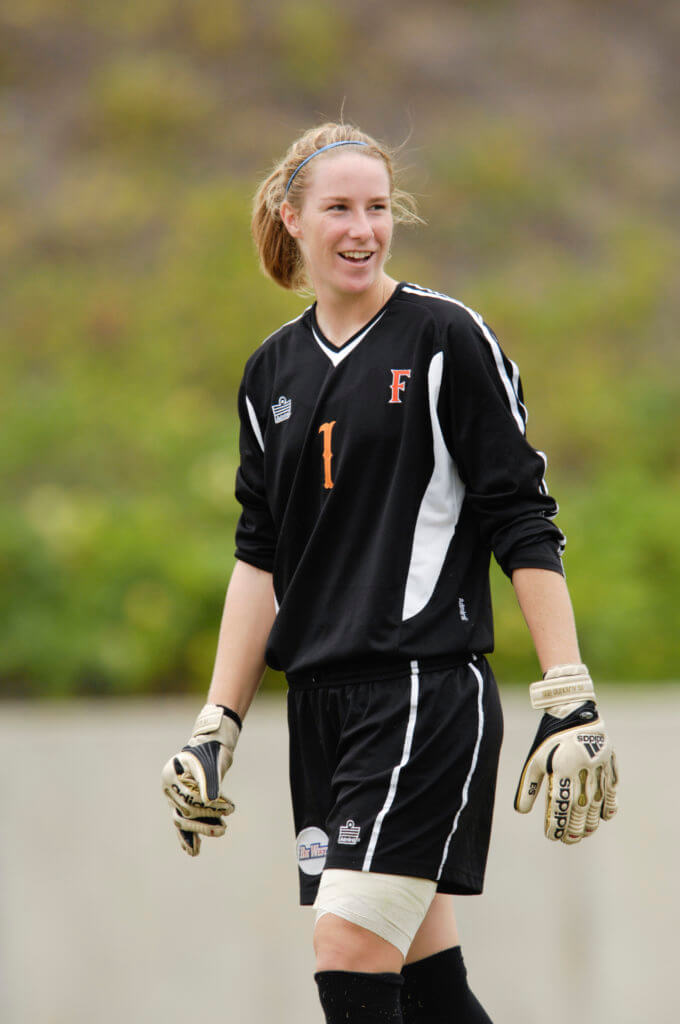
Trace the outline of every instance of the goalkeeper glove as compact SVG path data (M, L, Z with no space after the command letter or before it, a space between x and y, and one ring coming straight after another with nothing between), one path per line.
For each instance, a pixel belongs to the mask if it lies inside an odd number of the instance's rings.
M515 809L522 813L530 812L542 784L543 776L547 775L545 834L548 839L573 844L597 830L600 819L609 820L617 811L616 789L618 777L615 755L603 721L599 718L592 681L585 665L554 666L545 673L544 679L531 685L530 694L533 707L544 711L532 746L522 771L514 801Z
M201 836L222 836L226 829L223 819L234 811L234 803L219 792L222 779L232 763L234 750L241 730L241 720L235 712L218 705L206 704L199 714L187 745L166 763L162 772L162 786L173 812L173 819L182 848L191 856L196 856L200 850Z

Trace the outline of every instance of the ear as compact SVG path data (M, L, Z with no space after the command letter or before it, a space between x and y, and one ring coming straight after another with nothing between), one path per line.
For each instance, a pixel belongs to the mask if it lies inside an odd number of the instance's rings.
M300 215L286 199L281 203L280 211L280 215L284 225L289 234L295 239L302 237L302 229L300 225Z

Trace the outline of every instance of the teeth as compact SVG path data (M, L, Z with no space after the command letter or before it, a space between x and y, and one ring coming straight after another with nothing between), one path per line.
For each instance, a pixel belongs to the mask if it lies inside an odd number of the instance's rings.
M340 254L346 258L357 260L365 259L369 257L372 253L369 251L347 251Z

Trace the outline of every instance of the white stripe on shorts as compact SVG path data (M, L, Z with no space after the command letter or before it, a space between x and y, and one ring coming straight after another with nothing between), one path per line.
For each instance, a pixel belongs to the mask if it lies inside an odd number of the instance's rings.
M386 800L375 820L368 847L362 867L362 871L370 871L373 858L384 819L389 811L395 796L401 769L408 763L416 721L419 695L419 668L418 661L411 661L411 683L409 715L402 754L400 762L393 768Z
M448 854L451 841L457 829L461 813L467 805L471 780L477 765L484 727L483 696L483 676L471 661L468 666L477 678L478 684L478 731L470 768L463 787L461 804L455 817L451 831L447 837L442 858L436 880L440 880Z

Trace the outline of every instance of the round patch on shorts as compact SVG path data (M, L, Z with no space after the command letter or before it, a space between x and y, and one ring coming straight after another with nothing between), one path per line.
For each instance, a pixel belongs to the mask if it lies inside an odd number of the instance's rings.
M300 870L307 875L321 875L325 864L328 847L328 835L318 827L309 827L302 830L297 837L297 859Z

